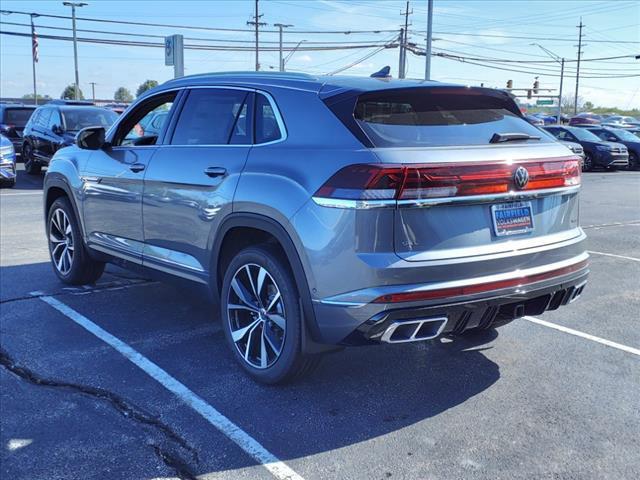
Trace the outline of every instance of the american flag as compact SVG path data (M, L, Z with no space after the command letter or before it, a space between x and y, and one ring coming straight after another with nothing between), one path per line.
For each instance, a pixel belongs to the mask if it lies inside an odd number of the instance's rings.
M34 24L32 18L31 22L31 26L32 46L32 52L33 60L36 64L37 63L39 58L38 45L38 39Z

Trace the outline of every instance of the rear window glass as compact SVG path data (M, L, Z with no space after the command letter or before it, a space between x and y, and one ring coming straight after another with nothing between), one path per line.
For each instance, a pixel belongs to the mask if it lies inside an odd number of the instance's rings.
M118 116L112 111L100 108L91 108L78 107L74 108L69 108L62 111L63 120L66 131L78 131L86 127L99 126L103 127L107 129L114 123Z
M34 110L35 109L21 108L10 108L4 110L4 118L3 123L4 123L20 127L24 127L30 118Z
M487 145L495 133L524 133L542 138L535 143L551 141L536 128L509 110L502 99L480 94L436 93L426 89L375 92L360 96L355 108L354 117L360 127L376 147L448 146L455 145Z

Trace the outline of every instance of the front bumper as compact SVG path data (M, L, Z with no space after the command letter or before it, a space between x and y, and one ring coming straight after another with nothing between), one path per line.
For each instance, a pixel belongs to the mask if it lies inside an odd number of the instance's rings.
M599 160L599 164L606 167L623 167L628 166L629 157L628 153L609 153L605 152L600 154Z
M16 168L14 163L10 163L6 164L2 163L4 164L0 164L0 180L5 181L11 181L16 178Z

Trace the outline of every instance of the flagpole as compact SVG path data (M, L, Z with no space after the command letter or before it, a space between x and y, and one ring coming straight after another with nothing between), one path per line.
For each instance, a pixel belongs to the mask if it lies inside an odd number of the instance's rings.
M38 54L38 45L35 30L34 21L34 17L39 16L35 14L31 14L31 26L32 48L32 62L33 84L34 104L38 105L37 89L36 76L36 63L38 60L37 56Z

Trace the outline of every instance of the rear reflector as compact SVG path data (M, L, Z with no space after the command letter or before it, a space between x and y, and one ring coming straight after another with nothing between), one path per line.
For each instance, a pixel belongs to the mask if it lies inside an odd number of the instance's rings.
M410 165L366 165L360 164L347 166L336 173L315 193L314 197L351 200L413 200L498 194L516 191L530 191L575 186L580 185L580 159L575 156L549 159L512 162L428 164ZM524 166L526 179L516 178L516 170Z
M375 299L372 303L396 303L439 299L470 295L495 290L518 287L546 280L578 271L584 268L588 265L588 261L584 260L576 264L547 272L533 275L504 280L436 290L408 292L385 295Z

